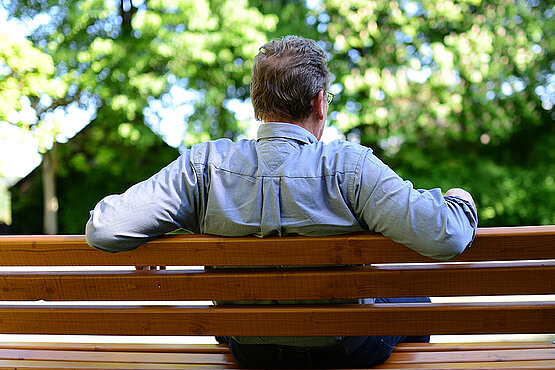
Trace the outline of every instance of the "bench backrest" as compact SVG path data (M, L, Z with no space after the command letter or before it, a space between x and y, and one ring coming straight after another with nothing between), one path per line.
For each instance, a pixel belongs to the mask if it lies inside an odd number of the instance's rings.
M0 297L3 303L0 307L0 333L179 335L321 335L509 333L555 333L555 301L538 295L555 294L555 226L534 227L480 228L473 246L451 262L437 262L422 256L378 234L366 233L327 237L274 237L261 239L253 237L229 238L201 235L174 235L162 237L133 251L111 254L97 251L87 246L82 236L0 236ZM497 303L452 303L353 305L286 305L196 306L184 301L358 298L377 297L511 295L533 295L525 300ZM321 265L320 267L205 270L201 266L281 266ZM178 268L161 271L133 271L135 265L200 266L195 269ZM51 271L53 266L80 266L77 271ZM148 304L134 304L128 301L153 301ZM367 266L329 267L338 264ZM32 304L26 301L46 301Z

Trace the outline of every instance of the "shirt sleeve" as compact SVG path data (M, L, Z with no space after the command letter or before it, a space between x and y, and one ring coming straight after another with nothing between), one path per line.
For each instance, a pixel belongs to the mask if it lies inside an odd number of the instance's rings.
M405 181L369 151L363 160L360 170L360 176L355 187L355 212L363 224L373 231L379 232L395 241L408 247L423 255L436 259L450 259L462 253L473 242L478 222L476 212L470 204L459 197L453 196L443 197L441 189L437 188L429 190L414 189L411 182Z
M198 225L198 216L196 211L199 198L196 175L190 159L190 150L148 179L133 186L123 193L118 195L110 195L101 200L90 213L90 217L86 225L86 241L91 246L104 251L115 252L131 250L161 235L179 228L184 228L195 232Z

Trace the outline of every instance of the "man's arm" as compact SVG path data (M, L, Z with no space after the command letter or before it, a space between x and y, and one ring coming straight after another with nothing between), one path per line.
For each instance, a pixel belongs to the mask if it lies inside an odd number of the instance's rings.
M122 194L107 196L96 205L86 226L86 241L91 246L104 251L115 252L131 250L161 235L179 228L184 228L195 232L198 225L198 217L196 213L198 201L197 179L189 159L190 151L188 151L147 180L134 185Z
M360 174L360 180L355 192L356 200L355 211L370 230L379 232L397 242L405 245L423 255L437 259L448 259L458 255L473 242L478 222L475 205L469 193L461 189L451 189L443 196L440 189L422 190L416 190L409 181L404 181L393 171L369 151L364 160Z

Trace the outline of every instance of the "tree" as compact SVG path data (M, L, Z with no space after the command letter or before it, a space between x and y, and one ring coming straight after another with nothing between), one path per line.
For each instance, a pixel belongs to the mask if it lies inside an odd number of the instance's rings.
M371 147L397 170L421 187L440 186L445 188L463 185L476 194L482 225L509 225L533 223L551 223L555 221L553 177L555 158L552 150L543 151L554 143L552 106L555 102L553 65L553 8L547 2L510 0L408 1L388 1L328 0L313 9L310 20L320 32L320 42L331 55L331 68L336 77L336 92L340 92L333 121L347 135Z
M257 0L184 0L136 2L124 0L108 3L101 1L35 0L4 3L11 15L25 21L41 15L49 19L28 36L34 46L51 57L56 68L55 77L69 84L63 99L90 109L95 122L103 122L107 135L137 129L146 121L156 127L158 107L174 106L177 91L190 93L185 104L192 109L182 118L187 128L185 144L224 136L235 138L243 131L228 103L235 99L248 100L252 59L260 45L271 37L296 34L315 39L329 53L331 70L336 77L331 91L337 93L329 119L350 138L372 147L377 154L418 187L440 187L464 186L476 195L482 225L505 225L555 223L554 151L553 108L555 101L553 54L554 8L547 2L536 0L449 0L443 1L421 0L382 1L340 0L305 1ZM118 158L116 147L100 148L103 158Z
M108 136L116 133L141 131L145 121L145 109L153 102L171 100L172 87L196 90L196 98L188 103L195 107L188 123L188 143L218 136L234 137L241 132L231 112L224 106L228 99L245 99L248 95L248 81L252 59L259 45L265 41L265 32L275 27L275 17L263 15L244 1L151 1L137 4L126 0L111 2L99 1L61 1L17 1L3 2L11 16L26 22L41 17L48 20L28 35L34 46L49 56L54 63L56 80L67 81L68 87L60 100L51 100L47 106L35 111L38 118L61 106L65 108L75 104L91 112L91 118L98 122L102 122ZM54 179L58 168L54 147L45 154L43 185L49 184L48 178ZM118 158L120 147L106 147L100 149L96 157ZM41 100L28 95L34 108Z
M57 133L56 127L47 127L42 118L44 112L53 110L62 100L68 85L62 80L55 77L54 63L51 57L34 47L28 40L1 33L0 38L0 62L3 70L0 76L0 121L18 126L23 130L31 132L39 141L39 149L43 155L43 159L45 163L42 180L44 197L43 207L44 211L44 232L48 234L54 234L58 231L54 216L58 208L54 176L52 176L56 169L56 159L47 150L48 142L52 140ZM24 108L23 102L27 102L37 115L30 119L26 116L16 114Z
M56 145L57 156L59 163L57 171L57 185L59 204L58 218L59 232L63 234L82 234L90 211L101 198L108 194L121 193L134 184L152 175L179 155L178 150L169 146L145 125L121 125L117 131L112 130L111 124L95 119L81 131L66 143ZM41 233L42 217L35 210L40 209L42 194L42 181L41 170L44 165L44 161L40 166L10 189L12 198L12 233L33 234Z
M296 34L315 39L329 53L331 70L335 77L332 92L336 93L329 118L348 138L373 148L376 153L403 176L422 188L464 186L474 194L478 204L481 225L510 225L547 224L555 222L555 189L553 177L555 162L553 122L555 98L554 50L555 10L549 2L534 0L458 0L454 1L416 0L387 1L327 0L316 2L252 1L265 13L278 15L280 21L273 36Z

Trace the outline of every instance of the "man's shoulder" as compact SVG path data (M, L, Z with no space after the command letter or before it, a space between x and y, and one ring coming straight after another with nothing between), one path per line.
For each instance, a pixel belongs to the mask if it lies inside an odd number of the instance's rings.
M370 150L371 152L371 149L360 144L342 139L337 139L327 143L322 143L323 145L331 150L352 150L356 152L365 152Z
M193 145L190 150L192 159L195 162L205 162L209 160L212 161L236 155L249 155L253 152L256 140L249 140L245 139L237 141L233 141L228 138L219 138L221 139L212 140Z
M237 141L234 141L228 138L220 138L218 139L210 140L193 145L192 149L193 148L223 149L222 150L229 148L236 147L240 147L246 145L250 145L257 140L242 139Z
M322 171L327 175L338 173L355 172L360 168L364 159L371 151L370 149L358 144L343 140L336 140L328 143L319 142L311 145L302 146L299 155L295 158L297 163L307 164L312 162L312 166L316 172Z
M319 150L323 156L328 157L343 158L350 161L358 161L362 159L366 154L373 153L371 149L362 145L352 142L340 139L338 139L327 143L321 143L321 142L317 144Z

